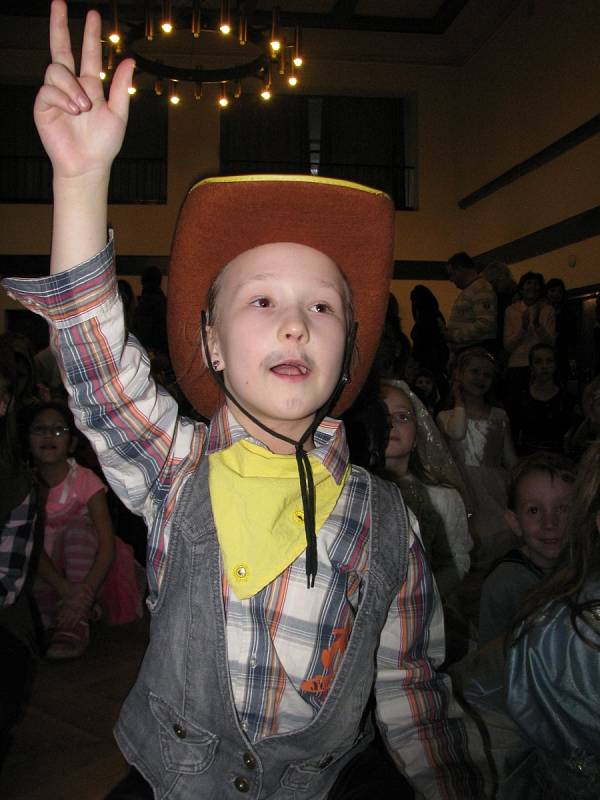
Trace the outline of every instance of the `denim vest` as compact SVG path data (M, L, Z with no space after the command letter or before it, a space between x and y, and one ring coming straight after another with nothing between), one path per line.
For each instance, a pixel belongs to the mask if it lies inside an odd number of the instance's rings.
M270 736L252 744L241 728L237 717L228 671L225 616L222 597L220 555L208 490L208 459L203 459L200 467L183 488L173 520L167 564L157 604L152 611L150 642L136 682L125 702L114 734L122 751L152 786L156 797L172 800L234 800L244 795L255 800L318 800L325 797L341 769L371 741L373 731L365 711L374 680L376 647L389 607L405 578L408 552L408 524L404 504L396 487L361 471L360 479L370 482L371 517L369 570L345 655L322 708L309 724L298 730Z

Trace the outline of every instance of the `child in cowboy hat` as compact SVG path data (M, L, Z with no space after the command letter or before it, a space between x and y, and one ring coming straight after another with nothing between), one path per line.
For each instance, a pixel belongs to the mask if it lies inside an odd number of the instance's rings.
M134 771L110 797L235 798L241 793L256 798L326 798L343 769L364 752L374 736L369 700L375 686L377 724L399 771L406 775L419 795L429 798L482 798L483 780L469 758L461 713L453 703L448 679L435 671L444 654L441 607L415 527L396 489L349 465L343 425L325 414L346 409L362 384L374 354L387 301L392 256L393 208L386 195L357 185L302 176L260 176L206 180L191 190L178 221L169 280L169 336L173 363L183 389L200 413L211 417L209 426L178 416L175 401L150 380L147 358L134 338L125 339L122 310L115 283L112 242L106 243L106 200L109 171L125 131L131 60L118 65L106 103L100 81L100 17L90 11L85 26L80 76L75 76L64 1L53 1L49 34L53 59L35 105L36 125L53 164L55 198L51 277L5 281L6 290L50 321L77 423L95 445L105 474L116 491L148 524L151 640L136 683L124 705L115 735Z

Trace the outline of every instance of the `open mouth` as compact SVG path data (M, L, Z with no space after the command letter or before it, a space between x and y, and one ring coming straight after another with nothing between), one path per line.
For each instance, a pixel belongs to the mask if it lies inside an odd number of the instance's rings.
M284 377L305 377L310 371L307 365L302 362L296 361L287 361L275 365L271 368L271 372Z

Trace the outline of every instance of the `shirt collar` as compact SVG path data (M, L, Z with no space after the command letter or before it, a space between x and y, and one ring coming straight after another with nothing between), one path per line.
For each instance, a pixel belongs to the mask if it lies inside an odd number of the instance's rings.
M338 485L341 481L349 461L349 453L343 423L339 420L326 417L317 428L314 438L315 448L310 451L310 455L318 459L329 472ZM211 419L208 431L207 444L207 455L227 448L239 441L245 439L265 448L263 443L251 437L243 427L237 421L225 403L218 408Z

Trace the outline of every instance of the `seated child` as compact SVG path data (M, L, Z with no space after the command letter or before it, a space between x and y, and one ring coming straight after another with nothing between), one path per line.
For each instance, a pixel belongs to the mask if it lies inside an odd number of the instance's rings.
M430 414L434 417L439 410L441 399L439 390L433 372L427 368L419 367L414 371L411 383L413 391L425 406Z
M480 605L479 624L479 643L483 644L507 632L520 608L524 595L552 573L566 543L566 520L575 481L575 466L567 457L551 453L538 453L521 459L512 470L506 517L512 530L522 541L521 546L508 552L495 563L483 583Z
M425 458L421 456L425 446L431 448L432 442L436 441L439 452L438 460L451 460L446 445L424 406L404 381L383 381L381 391L387 409L390 428L388 442L385 454L385 470L383 475L398 485L408 506L416 514L429 561L442 597L447 597L468 572L470 564L470 551L473 545L468 529L466 510L459 492L450 485L436 479Z
M472 559L475 566L486 567L503 554L514 539L504 517L506 506L508 471L516 461L508 418L505 411L491 401L490 394L497 371L494 359L484 348L472 348L462 352L457 359L453 387L454 408L440 412L437 417L438 425L446 437L452 454L463 472L467 490L467 510L471 514L470 531L475 543Z
M123 138L133 63L126 58L116 69L107 102L98 75L101 58L100 15L87 14L80 77L74 75L64 2L54 0L50 14L52 64L36 101L35 118L54 170L55 214L50 278L10 280L3 284L50 320L76 419L94 444L111 486L148 522L151 637L139 676L123 707L115 736L134 771L111 797L133 796L126 785L133 780L137 797L234 797L243 792L259 800L326 798L340 773L374 738L369 702L374 687L377 724L397 767L425 798L481 798L486 790L468 751L462 714L452 699L450 680L436 670L444 654L441 608L424 554L396 487L349 465L343 425L325 414L346 409L362 385L375 352L387 301L392 262L393 203L382 193L352 184L307 176L247 176L203 181L191 190L179 218L169 276L169 341L174 368L189 399L210 425L180 417L174 399L152 381L147 357L134 337L125 338L122 309L115 283L112 242L106 243L106 199L110 166ZM358 324L356 360L354 354L355 319Z
M29 450L37 479L47 491L44 516L44 542L34 592L44 628L53 632L46 656L51 659L75 658L83 653L89 642L89 621L95 601L113 560L114 550L114 535L105 495L106 489L94 472L77 464L70 456L76 443L70 413L61 403L49 402L36 407L31 413L29 425Z
M536 761L533 786L527 800L596 800L600 795L600 717L598 713L598 676L600 672L600 443L592 444L580 463L566 524L569 540L566 557L552 577L533 593L522 610L508 650L504 682L507 711L529 743L535 747Z

